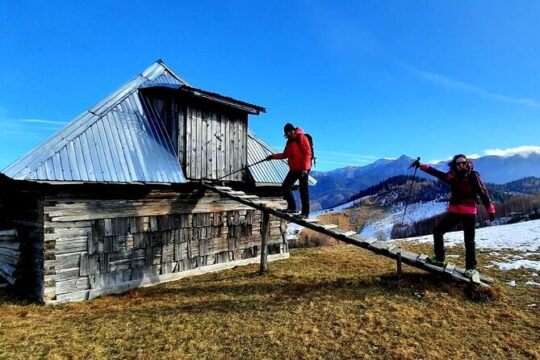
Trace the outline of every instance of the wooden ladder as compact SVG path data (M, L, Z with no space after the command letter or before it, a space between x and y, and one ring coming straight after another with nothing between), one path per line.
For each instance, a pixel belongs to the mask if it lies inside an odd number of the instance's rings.
M379 241L375 239L366 239L360 236L353 231L346 231L333 224L324 224L316 219L302 219L298 217L267 206L266 205L269 201L264 200L255 195L250 195L227 186L221 186L205 183L202 185L207 189L251 207L263 212L263 223L265 218L268 219L269 214L287 221L292 222L349 244L354 245L381 255L394 259L398 262L398 269L401 269L401 262L417 268L465 283L477 285L483 287L489 287L494 281L492 278L482 275L476 271L473 277L469 278L464 275L464 269L453 264L448 264L444 267L436 266L427 262L428 255L413 252L402 249L393 244L393 242L383 241ZM261 257L261 272L263 271L262 256L267 256L263 253L265 247L263 243L263 250ZM265 235L263 232L263 242L265 242ZM262 229L265 229L263 224Z

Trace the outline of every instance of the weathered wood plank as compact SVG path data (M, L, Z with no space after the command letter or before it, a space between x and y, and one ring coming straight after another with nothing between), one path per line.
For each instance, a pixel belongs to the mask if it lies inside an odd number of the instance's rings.
M444 269L444 272L449 273L447 274L452 274L455 269L455 265L453 264L447 264Z
M62 281L56 281L56 287L55 291L57 295L62 294L76 292L84 290L90 289L90 285L88 277L83 277Z
M15 256L5 255L7 254L0 253L0 263L5 263L12 266L17 267L18 264L20 263L21 259L20 253L15 254Z
M2 239L4 237L10 238L18 236L17 235L17 230L15 229L12 229L8 230L0 230L0 239Z
M16 268L13 266L9 264L3 263L0 262L0 276L7 280L11 285L14 285L16 281Z
M6 242L2 241L1 243L0 241L0 249L4 249L15 250L17 251L21 249L22 245L22 243L20 242Z

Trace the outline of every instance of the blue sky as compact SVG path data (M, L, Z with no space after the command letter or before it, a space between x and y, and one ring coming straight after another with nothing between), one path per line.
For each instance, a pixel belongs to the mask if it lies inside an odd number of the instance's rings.
M395 158L403 154L429 161L446 159L456 153L483 155L540 149L540 16L540 1L281 1L96 1L88 2L56 1L0 1L0 170L35 147L68 122L159 59L194 86L266 107L269 113L250 118L250 127L262 138L280 150L283 146L282 127L287 121L299 126L314 137L318 162L317 170L329 170L350 165L365 165L379 158Z

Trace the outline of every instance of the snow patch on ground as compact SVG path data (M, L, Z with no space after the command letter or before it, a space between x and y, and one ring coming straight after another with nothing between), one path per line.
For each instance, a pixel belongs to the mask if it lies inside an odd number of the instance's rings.
M429 201L431 202L420 203L416 203L408 205L407 210L404 217L405 206L403 204L392 206L384 218L366 224L360 233L360 235L366 238L377 238L390 239L391 231L394 224L401 224L403 218L403 223L407 224L411 224L420 220L442 213L447 210L447 202Z
M494 262L494 265L498 266L501 270L514 270L518 269L523 268L527 269L540 270L540 262L536 261L524 260L516 260L514 261L509 263L503 262Z
M527 253L540 251L540 220L529 221L513 224L495 226L480 228L476 230L476 245L477 249L490 249L495 251L507 249L519 251ZM456 231L445 234L445 246L450 246L463 245L463 231ZM431 234L426 236L414 237L399 240L410 241L420 243L433 242Z
M530 260L525 258L537 255L540 248L540 220L535 220L513 224L503 225L481 228L476 230L476 245L477 249L486 249L493 250L492 254L499 256L502 254L497 251L506 250L511 250L518 251L521 253L507 256L500 261L493 262L491 266L496 266L502 270L513 270L523 268L525 269L540 270L540 261ZM445 233L445 246L463 246L463 231ZM399 240L420 243L432 243L433 239L431 235L427 236L413 237Z

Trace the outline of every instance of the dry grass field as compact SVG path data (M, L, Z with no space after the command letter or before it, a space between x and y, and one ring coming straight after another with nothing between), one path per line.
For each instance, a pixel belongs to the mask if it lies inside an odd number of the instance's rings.
M293 250L290 259L269 264L269 272L262 276L257 275L258 266L252 265L214 274L203 275L149 288L137 289L121 295L104 297L88 302L48 307L23 303L0 290L0 359L365 359L540 359L540 291L538 286L505 287L505 281L531 275L522 270L503 272L492 269L487 273L500 281L490 296L472 301L465 287L445 281L406 266L404 276L399 280L395 274L395 262L349 245ZM427 245L406 245L416 251L429 252ZM478 254L482 265L491 259L487 252ZM462 248L453 248L448 253L462 254Z

